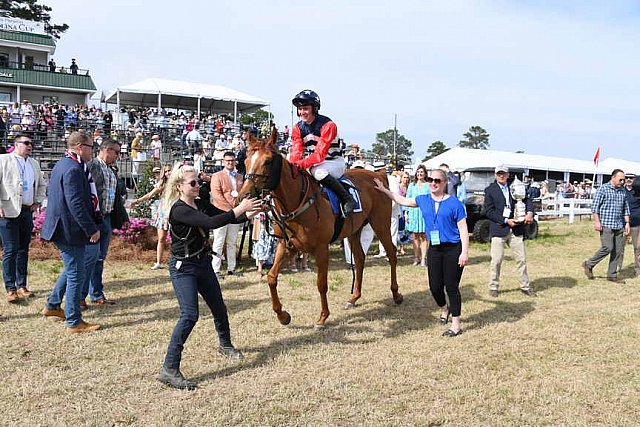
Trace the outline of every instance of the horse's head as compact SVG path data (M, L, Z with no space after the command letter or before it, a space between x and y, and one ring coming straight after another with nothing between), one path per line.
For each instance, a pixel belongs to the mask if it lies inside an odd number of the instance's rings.
M245 180L243 185L239 192L238 201L248 197L254 197L263 198L264 196L277 188L280 181L283 160L283 156L278 152L277 137L277 129L274 127L269 138L265 139L257 139L249 132L247 132L247 154L245 162L246 171Z

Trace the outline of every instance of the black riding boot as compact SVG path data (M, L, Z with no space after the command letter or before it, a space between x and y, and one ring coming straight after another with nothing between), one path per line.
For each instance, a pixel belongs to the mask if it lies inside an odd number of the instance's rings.
M330 175L326 175L328 176L320 181L321 184L327 187L333 191L337 195L340 200L341 208L343 216L346 217L352 213L355 207L355 202L350 194L342 185L337 179Z

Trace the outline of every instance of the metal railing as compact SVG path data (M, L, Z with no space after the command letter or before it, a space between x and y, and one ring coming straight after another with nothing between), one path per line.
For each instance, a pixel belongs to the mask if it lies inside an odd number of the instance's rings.
M56 66L52 69L49 65L45 64L32 63L28 62L20 62L3 60L3 58L0 58L0 68L19 69L39 71L50 72L55 72L65 74L89 75L89 69L82 69L78 68L74 74L70 67L60 66Z

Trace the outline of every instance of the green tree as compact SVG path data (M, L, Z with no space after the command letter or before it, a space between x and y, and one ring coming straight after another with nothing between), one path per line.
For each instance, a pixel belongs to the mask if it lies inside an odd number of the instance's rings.
M50 13L53 9L46 5L37 3L37 0L0 0L0 16L17 18L37 22L42 22L46 33L59 40L61 34L65 32L70 27L66 24L52 24Z
M448 151L448 149L443 142L438 140L439 141L434 141L427 149L427 156L426 156L421 160L424 162L447 151Z
M272 115L268 111L260 109L256 111L251 113L243 113L240 118L240 122L245 125L258 124L262 123L266 121L268 122L272 119Z
M395 140L395 159L393 158L394 152L394 129L390 129L384 132L376 134L376 141L372 147L372 152L377 155L382 156L386 156L390 155L391 159L394 163L397 158L397 164L406 164L411 162L410 158L414 153L412 150L412 142L404 136L398 133Z
M155 182L153 179L153 164L150 160L141 164L140 166L142 174L138 181L137 185L136 198L142 197L153 189ZM137 204L133 209L133 217L138 218L144 218L151 219L151 206L154 200Z
M473 126L469 128L469 131L462 135L467 139L459 141L458 146L465 148L484 149L488 149L490 145L489 140L489 135L486 130L479 126Z

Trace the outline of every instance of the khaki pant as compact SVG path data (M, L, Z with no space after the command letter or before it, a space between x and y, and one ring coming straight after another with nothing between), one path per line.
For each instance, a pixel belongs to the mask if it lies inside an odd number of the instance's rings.
M527 270L526 259L526 254L523 236L516 236L510 231L505 237L492 237L491 242L490 280L489 285L490 290L498 290L500 276L501 266L504 256L504 250L505 246L510 246L512 255L515 260L519 275L520 287L523 290L530 290L530 283Z

